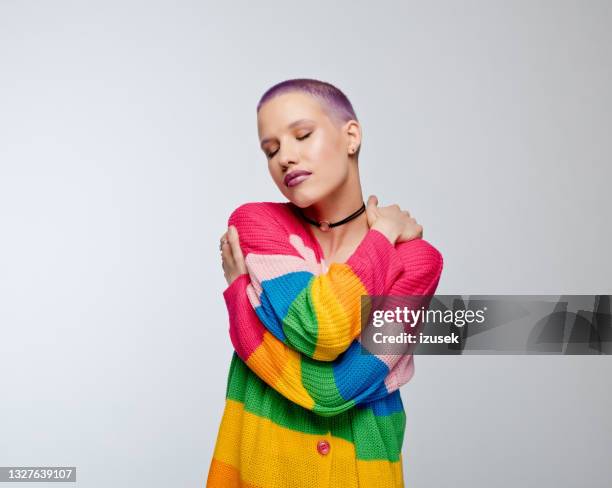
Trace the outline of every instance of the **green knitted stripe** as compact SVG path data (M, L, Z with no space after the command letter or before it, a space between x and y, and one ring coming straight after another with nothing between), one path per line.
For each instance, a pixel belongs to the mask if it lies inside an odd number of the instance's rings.
M354 400L347 401L341 395L336 385L333 370L333 363L329 362L323 363L303 355L301 357L301 379L304 387L310 396L314 399L315 405L314 411L323 415L327 413L332 413L337 409L328 405L341 405L352 406L355 404ZM321 387L325 384L325 388Z
M301 351L309 357L313 357L316 347L316 339L313 343L312 339L317 337L318 331L318 325L316 316L313 311L314 307L312 301L310 290L313 277L310 281L308 286L305 287L292 302L283 321L283 331L288 340L287 343L291 344L293 348ZM307 337L311 338L309 341Z
M235 353L231 362L228 382L229 386L227 398L244 403L245 410L261 417L266 418L281 426L306 433L317 434L325 434L329 430L326 419L288 400L275 390L271 388L253 372L248 367Z
M405 411L400 411L384 416L375 416L371 408L365 409L356 409L356 414L353 423L353 432L357 458L363 460L387 459L392 462L399 460L403 441L405 426Z

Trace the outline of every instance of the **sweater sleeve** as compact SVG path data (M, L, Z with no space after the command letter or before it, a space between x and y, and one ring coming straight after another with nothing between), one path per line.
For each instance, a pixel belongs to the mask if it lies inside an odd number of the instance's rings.
M260 320L248 298L253 286L247 272L234 280L223 292L229 315L229 333L237 354L256 375L289 400L322 416L332 416L347 410L358 404L364 404L385 397L407 382L411 378L414 368L412 355L377 355L361 353L359 340L354 340L346 351L333 361L320 361L302 354L285 344L268 331ZM415 303L413 307L427 306L437 286L442 269L442 258L439 252L423 239L402 243L400 252L407 271L391 288L389 295L423 295L423 303Z
M323 361L332 361L347 349L361 331L361 297L365 295L384 295L404 271L401 259L393 244L379 231L371 228L355 251L345 263L331 263L326 273L318 273L319 266L313 250L306 246L299 236L290 232L287 226L266 207L264 202L253 202L239 206L229 217L228 224L237 227L241 247L252 286L248 296L256 313L265 327L280 341L306 356Z

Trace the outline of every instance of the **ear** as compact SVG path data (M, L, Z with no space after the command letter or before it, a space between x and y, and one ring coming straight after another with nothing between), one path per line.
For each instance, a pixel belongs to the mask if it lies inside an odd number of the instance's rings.
M350 156L358 154L361 145L362 137L361 128L360 123L352 119L345 123L343 129L346 139L347 148L347 152Z

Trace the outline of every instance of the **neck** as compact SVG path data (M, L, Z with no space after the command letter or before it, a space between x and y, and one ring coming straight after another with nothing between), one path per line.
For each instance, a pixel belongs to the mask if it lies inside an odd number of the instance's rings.
M335 191L306 208L302 209L304 215L316 221L326 220L332 223L342 220L361 208L364 202L358 175L354 178L349 177L346 182ZM354 241L359 242L369 227L365 210L360 215L345 223L331 228L325 232L314 226L311 226L313 232L326 252L326 256L334 255L345 245L350 245ZM350 172L355 176L355 172Z

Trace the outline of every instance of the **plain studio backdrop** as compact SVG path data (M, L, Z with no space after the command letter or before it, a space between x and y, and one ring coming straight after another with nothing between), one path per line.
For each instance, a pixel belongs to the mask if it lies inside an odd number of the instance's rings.
M611 226L612 12L610 1L326 2L281 2L0 1L0 466L76 466L79 487L203 487L221 418L232 349L222 292L225 286L218 245L231 210L248 201L285 201L269 176L265 156L258 147L255 106L261 94L274 83L296 77L318 78L339 86L351 99L364 130L360 167L364 195L377 194L381 205L396 203L412 212L425 227L425 238L441 251L446 262L438 294L612 294ZM612 478L612 393L610 356L472 356L417 356L415 377L401 389L407 416L404 450L407 487L608 487Z

